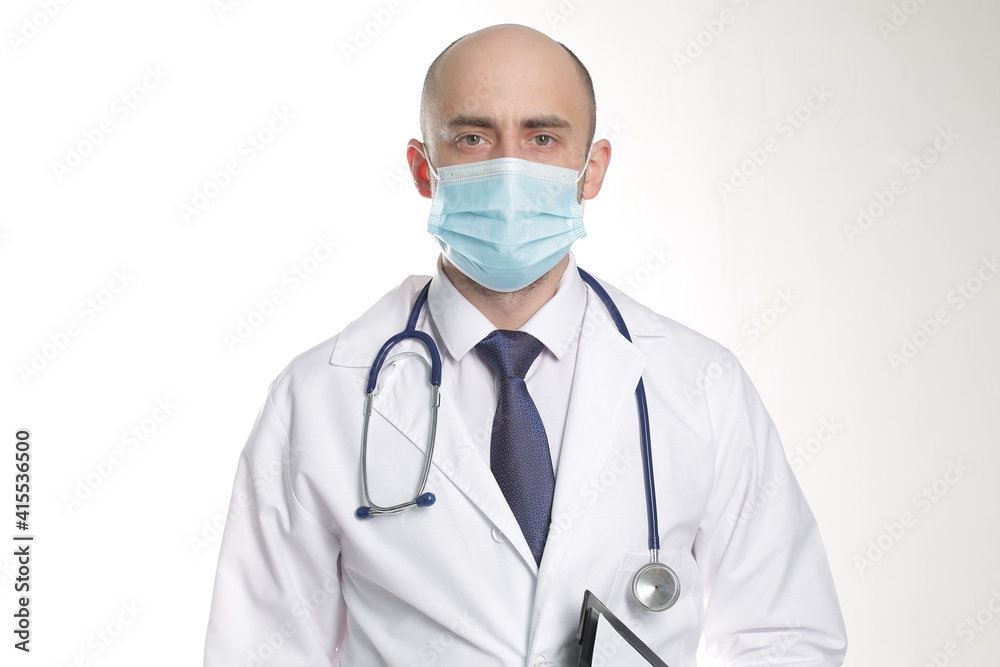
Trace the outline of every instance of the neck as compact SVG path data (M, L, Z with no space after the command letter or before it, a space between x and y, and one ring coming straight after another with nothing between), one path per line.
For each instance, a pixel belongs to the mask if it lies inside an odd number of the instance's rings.
M444 257L441 258L443 271L459 292L483 314L497 329L518 330L556 293L559 282L569 262L568 253L555 267L531 284L514 292L497 292L484 287L473 281L462 273Z

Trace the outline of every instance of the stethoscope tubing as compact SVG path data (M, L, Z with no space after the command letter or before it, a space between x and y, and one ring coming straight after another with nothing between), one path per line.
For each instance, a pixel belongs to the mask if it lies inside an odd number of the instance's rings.
M362 485L367 506L359 507L356 514L359 518L370 518L375 515L399 512L413 506L426 506L434 503L433 494L423 494L431 463L437 420L437 409L440 405L441 363L440 354L435 342L428 334L416 329L419 314L427 299L430 285L428 281L417 296L410 311L405 330L396 334L384 343L377 354L369 372L366 390L365 415L362 434ZM417 495L413 500L393 506L383 507L373 503L369 495L367 481L367 435L373 397L379 373L389 353L394 346L406 339L417 339L423 344L431 358L431 374L430 381L434 389L431 435ZM653 470L648 406L643 381L641 376L635 389L640 436L640 447L647 517L648 548L654 561L659 550L658 520ZM602 301L616 327L625 339L632 343L631 336L621 314L613 300L604 288L591 274L578 267L579 275L594 291Z
M387 340L377 354L370 370L367 384L362 431L361 464L363 494L367 505L359 507L354 514L360 519L367 519L379 515L397 513L414 506L423 507L432 505L437 501L434 493L424 492L433 458L440 401L441 363L439 351L433 340L427 333L416 330L416 324L420 310L426 301L430 285L429 280L418 295L411 310L405 330ZM367 473L367 450L368 432L374 394L379 373L391 349L400 342L409 339L416 339L423 343L431 359L431 375L430 380L432 387L431 423L426 457L414 498L409 501L391 506L379 506L372 501L369 492Z
M658 521L652 461L650 426L648 406L643 381L641 376L635 389L640 435L640 448L644 480L647 514L648 548L657 553L660 547L659 540ZM592 288L602 301L619 331L626 340L632 342L629 332L622 316L613 300L601 284L585 270L578 268L579 273L585 282Z
M426 301L430 285L429 280L418 295L411 309L405 330L396 334L386 341L379 351L370 369L366 389L366 394L372 394L376 387L378 375L389 353L394 346L406 339L416 339L421 341L431 357L431 372L430 383L439 388L441 383L441 360L438 348L432 338L426 333L416 329L416 324L420 310Z
M435 503L434 493L424 492L432 462L440 400L441 360L437 345L429 335L416 329L419 314L427 299L430 285L429 280L417 296L410 311L405 330L388 339L378 352L369 372L367 385L362 432L361 465L363 494L367 505L359 507L354 514L360 519L368 519L378 515L397 513L414 506L425 507ZM367 440L373 400L379 374L392 348L406 339L417 339L423 344L431 358L430 382L433 390L431 427L424 464L416 494L410 501L387 507L377 506L370 498L367 474ZM662 611L675 603L679 594L680 584L676 573L666 565L658 562L659 538L657 508L653 470L649 410L643 381L640 376L635 391L640 437L640 445L647 518L648 545L651 562L636 572L632 585L633 596L642 607L651 611ZM580 276L600 298L621 335L628 341L632 342L628 329L618 308L604 287L590 274L578 267Z

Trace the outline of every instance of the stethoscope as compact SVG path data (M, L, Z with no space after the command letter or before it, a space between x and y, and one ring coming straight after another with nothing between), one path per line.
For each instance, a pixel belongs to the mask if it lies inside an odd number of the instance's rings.
M355 513L358 519L368 519L379 515L396 513L415 507L428 507L436 502L435 494L425 491L433 455L440 402L441 360L437 346L429 334L416 330L416 323L420 312L427 299L430 283L429 281L418 295L411 309L405 329L388 339L378 353L370 369L366 390L361 448L361 473L363 494L367 505L359 507ZM416 339L422 342L431 358L430 382L432 389L431 422L426 456L415 496L406 502L386 507L375 504L370 497L367 474L367 439L373 400L379 373L393 347L405 339ZM680 581L673 569L658 560L659 542L648 410L643 382L640 377L635 391L640 431L640 444L644 481L650 561L635 573L631 587L633 597L640 606L649 611L662 611L674 606L680 595ZM599 296L621 334L631 343L631 338L622 316L607 291L588 272L578 268L581 277Z

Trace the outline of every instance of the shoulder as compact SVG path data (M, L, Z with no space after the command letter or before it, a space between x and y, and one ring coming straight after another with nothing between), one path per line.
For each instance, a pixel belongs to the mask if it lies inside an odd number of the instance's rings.
M647 393L668 394L688 409L704 410L718 418L728 414L732 405L746 402L745 393L754 391L748 375L733 351L709 337L670 318L654 311L603 280L598 279L621 313L630 333L633 343L646 357L643 374L646 379ZM585 328L604 321L604 326L615 326L606 315L607 309L590 287Z
M411 275L383 296L340 332L295 356L270 385L272 394L290 393L294 387L309 383L318 378L330 378L330 367L367 369L384 341L405 327L407 314L417 294L428 280L429 276Z
M756 450L769 442L770 418L749 376L734 352L711 338L654 311L606 283L601 282L619 309L630 330L633 343L645 356L643 371L644 385L652 405L669 406L674 421L685 424L690 433L701 433L720 447ZM595 309L603 309L600 301L595 299Z
M733 356L729 349L705 335L649 308L604 280L597 278L621 313L634 343L647 354L661 354L673 351L683 355L687 358L706 359L724 358ZM593 298L588 301L588 319L598 320L608 311L592 288L588 287L589 293Z

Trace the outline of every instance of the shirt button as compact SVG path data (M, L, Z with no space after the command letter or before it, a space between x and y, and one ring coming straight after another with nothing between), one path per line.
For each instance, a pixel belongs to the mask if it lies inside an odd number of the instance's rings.
M547 660L544 656L540 654L536 654L533 658L532 665L534 667L543 667L548 664Z
M501 532L498 528L494 527L491 532L492 539L498 543L502 543L506 541L505 535Z

